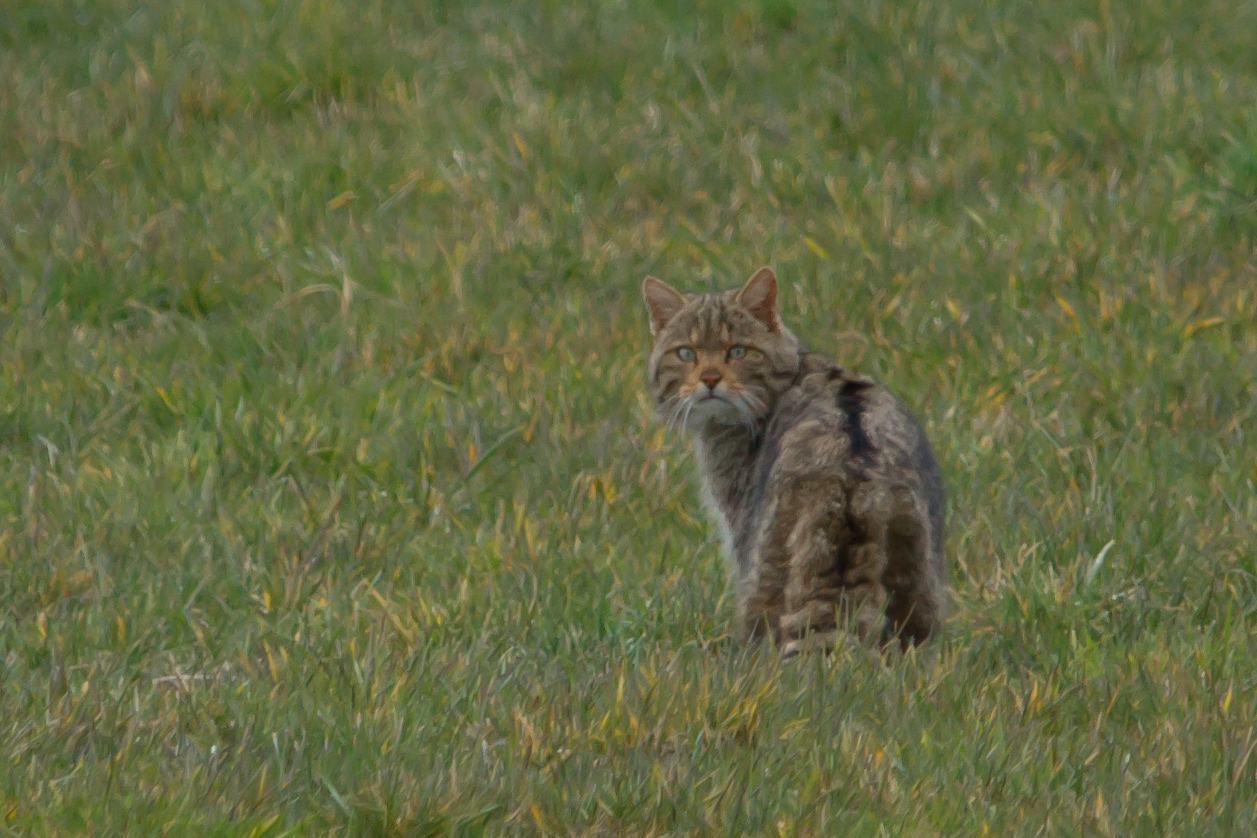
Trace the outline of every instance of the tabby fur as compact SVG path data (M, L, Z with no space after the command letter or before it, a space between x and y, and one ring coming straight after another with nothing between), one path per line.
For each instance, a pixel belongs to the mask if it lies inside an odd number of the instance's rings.
M649 382L664 420L692 431L705 504L719 527L737 595L738 631L744 642L768 635L786 657L797 653L806 641L830 646L852 628L862 640L910 646L937 632L945 608L944 505L941 474L922 428L904 405L878 382L804 349L778 316L776 275L764 267L740 289L708 294L684 294L649 276L642 285L654 342L649 358Z

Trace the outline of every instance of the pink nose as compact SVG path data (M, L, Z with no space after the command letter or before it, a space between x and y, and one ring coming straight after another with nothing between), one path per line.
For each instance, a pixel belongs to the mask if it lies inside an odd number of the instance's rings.
M713 389L719 384L722 379L720 372L713 368L709 368L700 373L700 381L708 387Z

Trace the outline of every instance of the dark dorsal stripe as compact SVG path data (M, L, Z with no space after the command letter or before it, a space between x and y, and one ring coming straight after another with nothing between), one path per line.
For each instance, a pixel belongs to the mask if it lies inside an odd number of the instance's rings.
M845 413L847 420L846 425L850 443L851 456L868 459L876 450L862 425L862 421L865 404L862 392L870 385L864 383L848 380L840 388L837 395L837 406Z

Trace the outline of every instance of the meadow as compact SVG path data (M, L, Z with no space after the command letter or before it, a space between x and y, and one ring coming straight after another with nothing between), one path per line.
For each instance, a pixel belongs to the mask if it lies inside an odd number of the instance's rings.
M822 836L1239 835L1257 832L1257 37L1255 0L798 0L535 2L5 0L0 28L0 836ZM664 432L644 387L647 323L638 288L648 272L691 291L736 285L765 263L779 272L783 315L808 346L884 379L922 418L946 475L951 612L944 635L923 649L884 658L854 646L781 664L768 648L738 648L715 529L701 515L687 440Z

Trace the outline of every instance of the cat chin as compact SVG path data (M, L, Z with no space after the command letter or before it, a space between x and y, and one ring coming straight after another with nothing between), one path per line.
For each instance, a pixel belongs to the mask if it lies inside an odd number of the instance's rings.
M745 424L745 419L734 405L726 399L718 397L709 397L694 401L689 413L688 424L695 429L701 429L711 425L719 426L723 425L730 426Z

